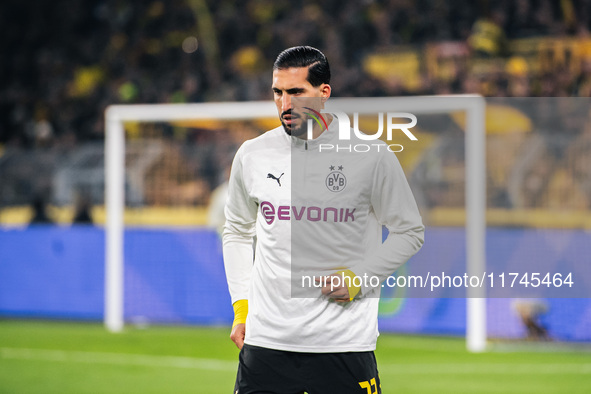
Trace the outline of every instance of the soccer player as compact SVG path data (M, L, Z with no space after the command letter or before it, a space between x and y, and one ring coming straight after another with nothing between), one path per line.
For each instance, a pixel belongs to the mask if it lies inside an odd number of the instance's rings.
M324 103L331 96L330 69L325 55L313 47L301 46L287 49L278 55L273 68L272 88L281 126L244 143L235 156L230 175L223 243L224 261L235 317L230 337L240 349L239 364L234 392L239 394L258 393L296 394L306 392L311 394L382 393L374 352L378 334L377 321L380 284L419 250L423 243L424 228L415 202L403 172L394 154L385 149L386 144L376 141L371 152L358 153L351 150L332 154L321 152L320 145L339 144L338 117L320 112ZM300 282L307 292L298 294L299 278L314 272L314 280ZM382 224L390 231L387 238L382 244ZM353 135L348 143L366 142ZM308 140L308 129L312 118L316 119ZM255 234L257 238L255 253L252 248Z

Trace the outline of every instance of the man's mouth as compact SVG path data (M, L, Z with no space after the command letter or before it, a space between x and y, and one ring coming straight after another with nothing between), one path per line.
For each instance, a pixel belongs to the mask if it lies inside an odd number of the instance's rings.
M290 114L285 114L287 115L283 115L282 119L286 125L290 125L290 126L296 122L300 117L296 115Z

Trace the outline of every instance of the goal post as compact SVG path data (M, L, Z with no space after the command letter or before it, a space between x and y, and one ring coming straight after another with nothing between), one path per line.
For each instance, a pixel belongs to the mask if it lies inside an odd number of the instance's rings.
M124 123L132 121L137 122L149 122L212 119L220 118L227 119L253 119L273 116L275 109L271 102L245 102L238 103L164 104L120 105L109 106L105 112L105 202L106 208L105 243L105 297L104 322L107 329L112 332L121 332L124 327L124 226L123 222L125 201L125 134Z
M162 122L213 119L236 120L250 120L277 117L276 108L271 101L247 102L178 104L115 105L107 107L105 114L105 200L107 217L105 231L106 252L105 257L105 297L104 324L110 332L120 332L124 327L124 226L123 219L125 200L125 122ZM431 114L463 111L466 115L465 153L466 173L466 242L467 274L480 276L485 270L485 239L486 225L485 218L486 202L485 111L486 103L483 97L476 95L452 95L448 96L421 96L389 98L331 98L326 105L327 112L334 108L349 113L368 114L395 110L419 114ZM466 329L467 349L472 352L483 352L486 347L486 288L468 288L466 312Z

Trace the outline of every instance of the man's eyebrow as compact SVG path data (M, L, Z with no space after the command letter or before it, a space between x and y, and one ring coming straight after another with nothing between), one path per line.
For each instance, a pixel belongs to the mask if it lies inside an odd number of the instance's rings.
M281 89L277 87L273 86L272 89L273 91L278 92L284 91L288 93L289 94L301 93L305 91L305 88L299 87L287 89Z
M289 94L295 94L304 92L306 90L303 88L290 88L292 89L288 89L285 91Z

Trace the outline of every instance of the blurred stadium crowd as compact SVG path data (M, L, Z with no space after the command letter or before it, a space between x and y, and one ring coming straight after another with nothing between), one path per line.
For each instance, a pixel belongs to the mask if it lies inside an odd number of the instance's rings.
M182 0L160 1L121 0L66 0L26 2L7 0L0 2L0 59L0 167L3 151L33 148L64 152L90 141L102 141L104 134L103 113L107 105L118 103L169 103L254 100L270 100L270 69L276 54L288 47L305 43L323 50L331 62L334 95L359 97L465 93L479 93L489 97L589 97L591 93L591 2L584 0L459 0L455 1L435 0L296 1L280 0ZM568 135L555 166L540 176L545 186L567 159L573 158L564 153L582 149L580 161L591 154L590 130L582 128ZM227 160L210 174L203 174L204 163L197 165L197 176L206 179L196 203L205 203L227 165ZM206 146L213 133L168 131L171 139L182 143L198 141ZM591 187L568 174L582 195L572 207L587 208L591 205ZM16 204L18 199L3 198L0 189L0 205ZM586 167L577 162L568 166ZM532 201L521 205L536 206Z

